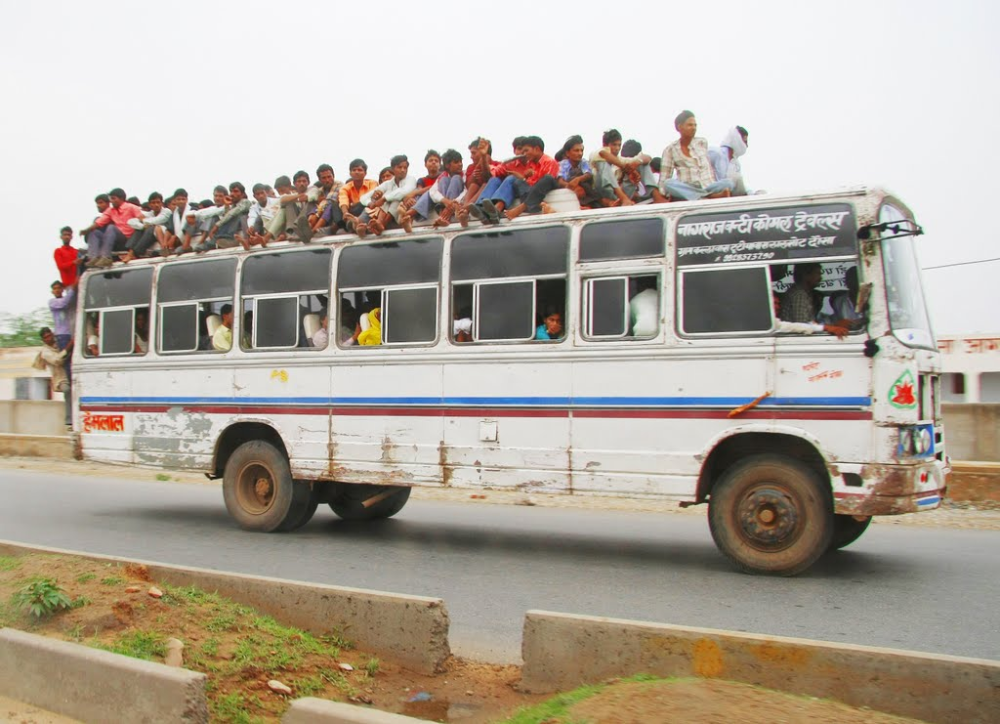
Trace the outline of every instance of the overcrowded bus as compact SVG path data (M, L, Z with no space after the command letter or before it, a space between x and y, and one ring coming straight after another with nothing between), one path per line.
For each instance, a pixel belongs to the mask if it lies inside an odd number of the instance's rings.
M252 531L291 531L307 523L322 503L346 520L374 520L398 514L415 486L668 499L685 506L707 503L711 534L722 553L744 572L793 575L861 536L874 516L931 510L941 504L948 464L940 412L940 364L922 291L915 247L921 229L903 202L876 188L790 196L771 195L545 214L495 226L389 232L375 240L341 236L251 250L218 250L170 261L144 260L84 274L76 328L85 329L90 343L76 346L73 384L78 451L85 460L203 473L221 481L225 505L238 525ZM787 321L783 309L814 305L812 320Z

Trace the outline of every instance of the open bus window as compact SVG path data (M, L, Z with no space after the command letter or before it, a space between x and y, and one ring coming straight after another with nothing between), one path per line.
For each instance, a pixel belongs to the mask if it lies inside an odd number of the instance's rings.
M690 334L716 334L763 333L772 330L773 303L767 269L762 266L755 267L685 270L681 276L682 333Z
M454 316L452 338L456 342L525 342L535 340L556 341L565 338L565 304L566 286L565 279L514 279L510 280L493 280L453 285L452 307ZM539 332L545 325L545 318L558 313L561 327L552 337Z
M329 249L300 249L293 251L268 254L256 254L246 259L242 271L242 313L236 321L241 347L245 350L281 350L325 348L325 344L316 347L312 338L323 341L317 334L322 327L322 315L328 304L329 294L331 253Z
M452 244L452 340L456 342L525 342L537 339L555 341L565 338L566 277L569 228L562 226L471 233L458 236ZM554 336L539 331L545 327L545 318L558 314L560 323L553 331Z
M437 338L437 329L443 241L441 237L426 238L358 245L345 248L339 257L337 282L340 298L338 316L338 344L343 347L415 344L432 344Z
M871 283L861 283L859 266L854 259L834 262L805 262L797 264L771 264L769 271L778 333L803 333L803 330L782 330L777 320L795 324L834 325L856 332L863 330L866 322L866 309Z
M635 339L656 337L659 329L660 307L659 276L654 274L625 276L602 277L587 279L584 284L584 336L594 340Z
M151 295L153 269L142 269L108 272L88 275L84 294L85 314L88 321L88 347L96 352L96 356L119 356L143 354L147 352L150 327L149 322L149 307ZM85 356L93 356L93 351L86 351Z
M205 352L220 353L212 346L212 336L222 323L221 310L224 305L233 303L235 281L236 261L232 259L222 260L205 260L173 264L160 268L157 285L159 352L166 354Z

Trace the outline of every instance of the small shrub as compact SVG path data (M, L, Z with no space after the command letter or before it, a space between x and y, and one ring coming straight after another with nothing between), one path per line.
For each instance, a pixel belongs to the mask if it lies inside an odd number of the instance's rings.
M379 670L380 666L380 660L376 657L370 657L367 661L364 666L365 671L369 677L374 677Z
M72 608L72 601L62 588L52 579L43 578L28 584L13 595L12 602L18 608L33 615L37 618L50 615L61 609Z
M166 481L170 481L171 479L170 475L161 473L157 473L155 477L157 481L165 482Z

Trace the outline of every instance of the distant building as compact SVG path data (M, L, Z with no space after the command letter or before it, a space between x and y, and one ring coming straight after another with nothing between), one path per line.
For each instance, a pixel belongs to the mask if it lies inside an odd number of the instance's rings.
M942 361L943 374L941 382L942 401L958 403L1000 403L1000 335L994 332L963 336L943 335L938 337L938 347L943 356Z
M31 365L41 348L37 346L29 347L0 348L0 400L46 400L53 399L50 388L50 377L48 372L35 369Z

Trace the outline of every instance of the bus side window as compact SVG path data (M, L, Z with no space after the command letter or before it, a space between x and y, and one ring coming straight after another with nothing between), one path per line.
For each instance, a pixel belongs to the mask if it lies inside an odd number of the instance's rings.
M714 334L765 333L772 329L773 303L769 278L766 267L744 267L689 270L684 270L680 277L682 314L681 321L683 334Z
M453 240L451 262L452 340L456 342L525 342L534 340L557 341L565 338L566 276L569 229L563 225L510 231L494 231L464 234ZM546 328L545 319L558 313L560 323L550 334L539 331Z
M337 286L340 301L338 313L338 344L342 347L367 347L383 345L430 344L436 341L439 303L440 270L444 243L441 237L426 238L358 245L344 248L338 259Z
M315 350L323 348L314 345L312 339L319 327L321 314L328 304L329 294L331 250L324 248L253 254L245 260L242 269L242 313L235 322L238 326L241 347L245 350Z
M88 329L88 348L94 346L97 356L112 356L141 355L147 353L149 334L149 308L152 291L152 268L92 274L88 276L84 293L84 309L87 320L94 320L94 332L92 336Z
M585 317L584 336L591 339L602 340L655 337L658 333L660 312L659 274L645 275L602 277L587 279L584 286L584 311Z
M158 332L158 349L161 354L171 354L205 352L222 353L212 346L212 336L221 323L221 310L224 305L233 303L235 282L236 260L229 259L186 261L160 267L157 284Z
M592 261L663 256L665 252L664 220L657 218L634 219L590 222L582 227L580 237L579 257L581 261Z

